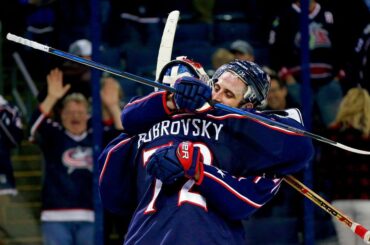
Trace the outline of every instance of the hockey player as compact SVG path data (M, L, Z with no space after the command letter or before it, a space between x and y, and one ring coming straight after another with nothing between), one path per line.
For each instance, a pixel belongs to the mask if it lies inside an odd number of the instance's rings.
M136 207L126 238L125 244L242 244L244 240L243 226L240 221L250 215L275 195L282 180L278 177L301 170L313 154L311 140L298 136L291 132L281 132L239 115L229 113L209 107L197 109L210 99L235 107L247 107L250 112L262 114L252 109L266 98L269 85L268 77L257 64L245 61L233 61L219 68L213 78L213 91L204 83L198 79L186 76L177 79L174 86L178 92L174 95L161 91L133 101L126 106L122 114L123 126L131 136L123 134L106 148L100 158L101 169L100 184L101 195L104 206L113 211L128 215ZM303 128L299 122L286 116L276 115L264 115L269 118L297 127ZM171 74L187 65L179 64L177 67L164 67L164 74Z
M63 85L63 73L58 69L53 69L47 77L48 88L46 97L35 111L31 120L31 139L36 140L42 151L45 163L44 170L41 219L43 239L45 244L94 244L94 228L93 185L92 172L93 168L92 153L92 130L88 127L89 113L89 104L86 98L80 93L71 93L62 100L62 109L60 113L61 124L53 120L50 115L54 106L67 92L70 88L69 84ZM102 102L109 103L110 107L119 106L113 97L118 95L102 92L102 96L111 98L102 98ZM111 128L105 128L104 135L110 130L116 130ZM119 112L112 116L116 118L120 116Z

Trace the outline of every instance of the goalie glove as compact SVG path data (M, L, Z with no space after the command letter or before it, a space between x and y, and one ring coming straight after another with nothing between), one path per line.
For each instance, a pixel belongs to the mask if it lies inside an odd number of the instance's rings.
M196 180L196 184L200 184L203 179L203 159L199 147L195 147L191 142L183 142L176 146L172 146L164 147L156 151L151 157L147 165L147 170L149 174L156 178L161 180L165 184L171 184L175 183L178 179L184 176L188 178Z
M177 108L180 109L184 109L193 112L197 109L203 106L206 102L210 100L212 95L211 88L206 84L200 80L192 77L182 77L177 79L175 83L174 87L177 91L174 96L174 100Z

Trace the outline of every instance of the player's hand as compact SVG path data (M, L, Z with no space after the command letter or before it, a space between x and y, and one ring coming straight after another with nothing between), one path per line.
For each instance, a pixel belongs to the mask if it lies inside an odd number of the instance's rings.
M180 178L184 175L184 171L178 160L176 156L176 146L168 146L159 149L151 156L148 162L147 166L147 170L149 174L156 178L161 180L165 184L172 184L176 182Z
M203 176L203 159L199 147L195 147L191 142L183 142L176 146L172 146L164 147L156 151L151 157L148 162L147 167L148 173L154 177L159 179L165 184L171 184L175 182L180 178L184 176L195 180L197 184L201 183Z
M192 112L201 107L208 101L211 99L212 92L210 87L202 81L192 77L182 77L177 79L174 86L177 92L175 93L174 98L175 103L178 109L185 109Z

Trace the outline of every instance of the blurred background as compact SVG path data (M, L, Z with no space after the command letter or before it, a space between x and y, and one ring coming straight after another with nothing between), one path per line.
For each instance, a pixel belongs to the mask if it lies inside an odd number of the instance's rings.
M283 0L190 0L186 1L144 0L2 0L0 4L0 95L20 109L24 136L17 146L11 148L11 161L17 194L3 192L3 196L11 195L10 199L3 198L0 188L0 244L42 244L40 229L41 195L43 176L43 159L39 147L29 142L29 118L46 93L46 76L54 67L60 67L66 74L65 81L92 101L91 83L102 77L100 73L85 76L89 69L74 64L58 57L7 41L5 37L8 32L66 52L85 57L120 70L151 79L155 78L156 62L162 34L168 13L175 9L181 11L175 38L172 57L184 55L201 63L210 76L221 65L235 58L250 59L265 67L273 79L267 109L301 108L310 131L335 140L347 140L352 147L351 135L342 138L332 131L338 123L337 116L342 100L350 89L360 87L368 91L369 87L370 4L367 0L342 1L334 0L308 0L309 12L306 22L302 22L299 1ZM247 235L247 244L339 244L336 229L331 217L321 209L304 201L304 197L284 183L277 197L244 223ZM308 169L296 176L330 202L337 199L369 200L370 190L370 160L365 158L359 159L352 155L346 155L345 162L349 167L337 170L334 164L343 162L343 151L333 152L321 143L315 143L316 154ZM121 107L133 97L150 93L152 88L115 76L122 90ZM122 228L118 222L100 224L105 228L104 244L122 244ZM308 66L308 87L303 72L301 60L304 45L300 41L307 42ZM360 134L361 141L357 147L369 149L369 136L366 132ZM338 185L338 173L344 173L339 177L346 184ZM305 40L301 30L307 30L309 34ZM342 188L346 193L338 193L338 188ZM349 194L356 189L362 193Z

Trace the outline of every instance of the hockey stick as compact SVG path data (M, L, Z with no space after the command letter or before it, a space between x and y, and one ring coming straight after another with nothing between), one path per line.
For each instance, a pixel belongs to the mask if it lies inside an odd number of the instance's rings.
M177 10L175 10L169 13L162 36L159 50L158 54L156 70L156 81L158 81L159 76L162 69L169 61L171 61L172 52L174 39L178 20L180 12Z
M294 177L292 175L288 175L283 178L286 183L287 183L302 194L309 199L315 204L331 215L335 217L339 221L350 228L355 234L362 238L365 243L370 244L370 231L364 227L360 224L356 223L321 197Z
M118 70L102 64L65 52L30 40L8 33L6 37L8 40L42 51L48 53L79 63L103 71L125 78L129 80L144 84L149 86L156 87L171 92L175 93L177 91L173 88L156 82L136 75Z
M46 52L64 58L113 74L124 78L150 86L159 88L169 92L176 93L176 90L172 87L126 72L121 71L93 61L58 50L24 38L8 33L7 36L8 40ZM365 151L350 147L304 130L287 125L243 110L218 103L213 103L211 100L210 104L215 108L230 112L244 116L265 126L276 129L280 131L299 136L305 136L334 146L354 153L366 155L370 155L370 151Z

